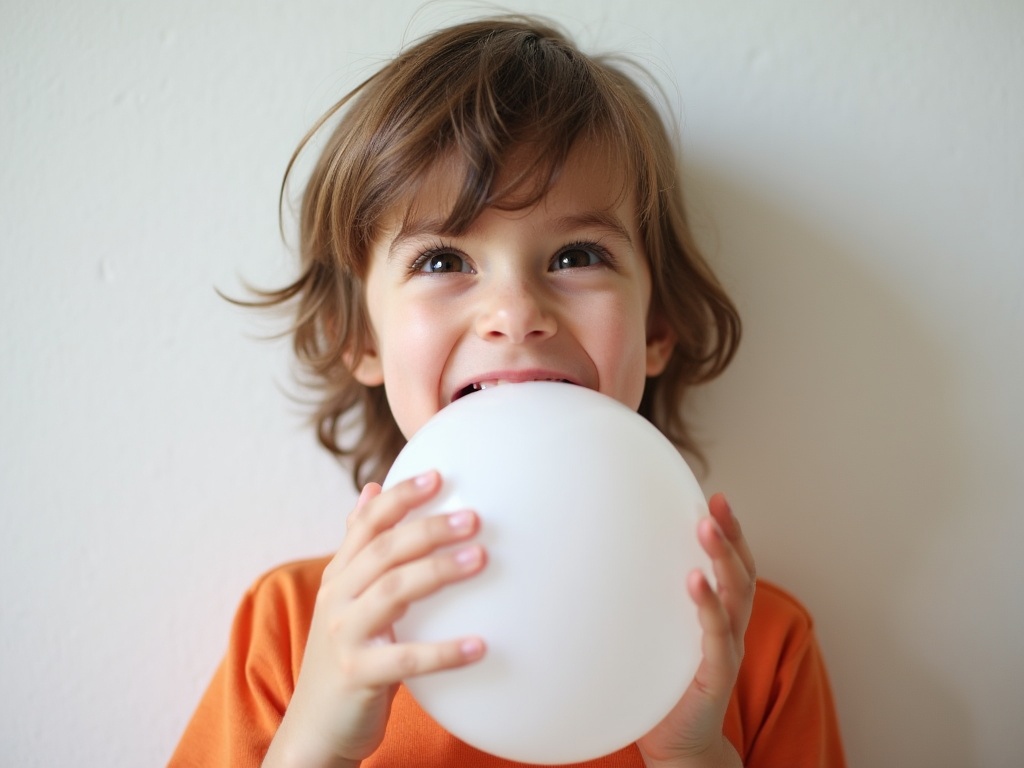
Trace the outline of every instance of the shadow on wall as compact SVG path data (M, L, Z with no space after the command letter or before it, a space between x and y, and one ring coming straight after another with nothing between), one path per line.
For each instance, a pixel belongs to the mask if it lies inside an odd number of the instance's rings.
M957 453L961 431L951 353L914 312L910 296L899 296L880 275L884 253L866 251L867 245L821 231L794 211L781 208L771 195L707 168L687 168L688 190L696 204L698 237L738 305L745 324L745 337L732 369L707 391L697 393L691 406L712 467L706 488L728 492L753 544L761 575L792 589L813 612L830 670L851 765L963 766L971 764L973 732L967 703L949 680L920 661L920 648L931 639L908 625L900 609L909 600L935 600L932 594L907 595L905 591L931 529L966 507L967 489ZM902 249L928 247L926 242L886 243L897 258ZM701 218L711 218L715 230L701 226Z

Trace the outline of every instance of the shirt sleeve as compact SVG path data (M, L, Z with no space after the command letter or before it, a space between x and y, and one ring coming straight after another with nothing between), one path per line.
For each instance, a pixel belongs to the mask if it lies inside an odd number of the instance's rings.
M810 615L796 600L774 585L758 582L758 595L748 634L760 642L748 642L739 681L732 701L740 722L734 731L746 768L785 766L791 768L845 768L846 763L829 679Z
M322 571L321 563L308 561L278 569L260 578L245 594L234 618L227 651L197 707L169 763L169 768L257 768L261 764L293 693L312 613L312 605Z

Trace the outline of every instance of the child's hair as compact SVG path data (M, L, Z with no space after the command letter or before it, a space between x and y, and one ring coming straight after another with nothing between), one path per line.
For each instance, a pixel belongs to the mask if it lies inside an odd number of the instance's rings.
M633 186L641 232L652 275L651 312L662 314L679 339L664 373L647 381L639 412L654 423L678 448L700 456L683 420L681 405L687 387L716 377L730 362L740 337L739 315L696 247L685 216L675 146L651 101L633 79L607 57L588 57L550 23L524 16L505 16L453 26L421 39L345 96L316 123L294 152L282 182L281 205L295 161L323 124L347 106L314 167L302 197L299 236L301 276L281 290L260 292L257 306L295 304L293 351L323 395L314 414L320 442L335 455L351 459L355 484L382 479L406 441L393 419L383 386L365 387L354 379L351 368L361 359L371 332L363 296L369 249L387 216L411 196L438 159L454 159L460 174L457 199L443 228L456 235L466 230L486 207L520 209L538 202L556 181L571 149L581 140L598 141L615 153ZM504 164L514 150L527 161L509 179ZM361 415L362 425L350 440L347 432L352 414Z

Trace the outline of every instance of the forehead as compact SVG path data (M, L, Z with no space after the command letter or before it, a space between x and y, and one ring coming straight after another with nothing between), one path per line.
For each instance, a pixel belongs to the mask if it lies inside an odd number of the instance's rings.
M553 170L536 160L528 147L517 148L511 152L490 190L479 190L477 215L487 209L506 211L511 216L537 211L550 217L586 220L590 218L601 224L621 227L632 241L638 234L635 192L622 154L605 141L582 141L572 148L564 162ZM429 231L437 234L458 235L473 228L476 219L461 227L453 223L453 212L465 192L467 172L465 161L450 152L431 165L406 196L401 199L386 218L385 229L393 235Z

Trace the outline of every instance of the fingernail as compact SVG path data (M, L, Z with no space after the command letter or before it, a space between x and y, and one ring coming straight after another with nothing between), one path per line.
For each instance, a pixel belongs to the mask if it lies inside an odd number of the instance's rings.
M429 471L414 478L414 485L418 488L425 488L431 485L434 479L435 475L434 471Z
M482 641L476 638L469 638L462 641L460 648L463 657L467 659L476 659L483 655L484 647Z
M482 554L479 546L471 546L462 549L455 553L454 559L457 565L464 570L469 570L478 566L482 559Z
M468 511L458 511L449 514L447 520L450 527L456 531L464 531L471 528L473 521L473 514Z

